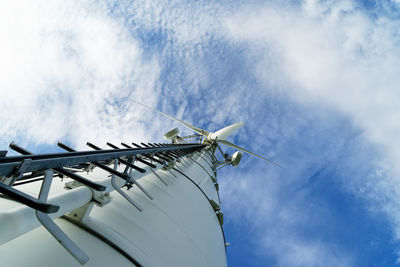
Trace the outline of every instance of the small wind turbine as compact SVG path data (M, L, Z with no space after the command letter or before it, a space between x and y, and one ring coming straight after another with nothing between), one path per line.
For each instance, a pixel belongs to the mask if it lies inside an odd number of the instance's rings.
M231 160L233 166L238 166L243 153L244 152L257 157L275 165L281 168L284 168L277 163L254 153L241 147L234 144L226 140L229 136L235 132L241 127L245 125L243 122L236 123L229 126L223 128L215 132L209 132L200 128L194 126L186 122L180 120L167 114L143 104L135 101L133 101L168 118L175 121L188 128L194 131L200 135L204 137L204 143L214 143L221 144L240 150L234 153ZM171 139L178 134L177 128L165 134L165 137Z

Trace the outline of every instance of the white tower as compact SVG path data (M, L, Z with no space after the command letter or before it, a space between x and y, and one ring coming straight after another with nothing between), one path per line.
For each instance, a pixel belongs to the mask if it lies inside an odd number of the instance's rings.
M107 143L111 149L102 149L90 143L91 151L78 152L59 142L60 147L69 152L63 153L35 155L13 143L9 146L24 156L6 157L6 151L0 152L0 238L0 254L2 266L88 266L226 266L225 241L223 229L223 215L220 208L216 167L230 164L237 167L243 152L237 152L230 156L223 153L223 161L217 160L215 154L219 149L219 143L237 148L247 153L260 157L225 140L233 131L244 124L233 124L213 134L161 113L196 131L201 138L199 143L186 144L186 137L179 137L177 128L165 135L173 144L124 144L120 147Z

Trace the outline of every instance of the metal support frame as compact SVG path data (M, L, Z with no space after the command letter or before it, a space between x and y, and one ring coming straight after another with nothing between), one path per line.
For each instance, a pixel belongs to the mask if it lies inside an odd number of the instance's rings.
M62 246L83 266L89 259L87 255L61 230L47 214L59 211L59 206L47 203L49 192L54 176L67 176L74 180L73 182L79 185L84 185L90 188L93 195L93 201L103 204L109 201L109 193L100 193L106 190L106 186L91 181L77 174L80 171L87 171L96 166L111 174L111 186L137 209L142 212L143 208L121 189L116 177L123 178L128 189L134 184L150 199L154 199L136 180L133 176L132 169L145 174L146 170L133 164L137 161L149 166L151 170L165 186L169 185L151 168L158 168L154 163L162 164L164 170L168 171L176 177L167 167L187 155L206 147L201 144L182 144L154 145L142 147L133 143L131 143L139 148L133 148L123 143L121 144L127 149L121 149L110 143L106 143L112 150L104 150L90 143L87 144L96 150L90 151L77 151L62 143L57 145L68 152L63 153L41 154L34 154L11 142L10 148L24 155L7 157L5 152L0 150L0 193L11 199L34 209L37 219ZM20 184L42 180L41 188L37 199L13 187L19 179L23 180ZM85 205L71 210L80 213L79 218L82 219L89 214L91 208L86 204L93 205L89 200ZM124 173L118 171L119 162L127 166ZM106 166L113 162L114 168Z
M117 169L118 165L114 166L114 170L109 167L105 165L95 162L94 164L99 167L105 170L110 170L112 171L108 171L114 175L118 176L126 181L126 185L128 189L134 184L148 197L153 201L153 197L132 177L126 174L118 172ZM134 165L132 164L131 164L126 161L121 162L121 158L117 158L116 157L115 162L116 163L120 162L130 167L129 165ZM97 150L102 150L102 149L88 142L87 145Z
M123 197L135 207L140 211L141 211L144 209L137 203L129 196L124 192L123 191L118 185L116 181L116 175L112 174L111 180L111 184L114 189ZM118 163L116 160L114 164L114 169L117 169L118 167Z

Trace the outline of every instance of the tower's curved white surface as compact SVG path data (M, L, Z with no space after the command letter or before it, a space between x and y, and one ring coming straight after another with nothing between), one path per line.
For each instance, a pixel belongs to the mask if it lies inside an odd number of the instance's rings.
M222 227L211 202L219 203L218 192L215 185L216 179L211 152L205 149L194 154L189 158L185 157L175 164L174 169L166 170L159 169L153 172L143 165L148 171L146 175L136 178L152 197L153 201L135 186L129 190L122 188L126 193L142 207L144 211L139 211L116 191L111 191L109 173L96 168L85 176L91 179L105 184L110 192L109 202L101 206L92 201L92 191L83 185L69 190L63 188L68 179L54 178L49 197L49 203L61 203L60 211L52 215L56 223L90 258L84 266L132 266L136 265L151 266L226 266L225 243ZM0 250L1 266L81 266L39 223L32 209L5 198L0 198ZM39 182L18 186L20 190L30 193L39 192ZM123 171L124 167L120 165L119 170Z

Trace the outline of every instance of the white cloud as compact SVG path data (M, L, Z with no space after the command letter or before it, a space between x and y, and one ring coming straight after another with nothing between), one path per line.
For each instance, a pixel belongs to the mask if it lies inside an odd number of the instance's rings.
M400 153L395 149L391 149L400 128L400 123L397 119L400 111L398 106L399 92L398 88L399 78L397 74L399 70L398 62L400 57L397 22L385 18L371 19L349 1L329 4L322 4L315 1L305 1L302 12L271 9L265 8L255 12L248 10L238 14L227 22L232 36L237 41L253 42L258 53L263 46L265 50L272 50L278 59L279 65L275 69L276 73L281 72L282 76L290 80L283 84L290 85L300 102L315 102L320 101L354 118L355 122L362 128L373 142L385 146L395 159L400 159ZM264 61L258 65L256 70L260 78L269 80L270 76L263 72L270 62ZM253 43L248 43L251 48Z
M300 8L263 7L243 9L225 20L225 26L233 43L246 46L249 59L255 62L253 69L257 76L268 85L272 80L276 87L283 88L291 99L302 105L319 112L321 107L328 108L351 119L356 127L360 129L366 139L382 152L382 163L377 168L377 173L367 177L353 177L349 180L342 181L344 187L359 197L371 201L371 211L384 210L392 222L396 233L396 238L400 239L400 218L398 209L400 202L399 169L400 153L400 143L398 138L400 131L400 92L398 87L400 83L399 68L400 54L398 20L383 15L375 17L370 15L353 1L322 1L308 0L302 2ZM312 245L312 251L320 247Z
M196 2L190 1L153 1L151 2L141 0L137 1L123 1L118 8L118 14L129 14L129 22L134 23L137 30L150 32L159 32L164 35L165 39L164 41L171 42L173 46L179 46L177 53L186 53L197 45L202 45L208 41L210 37L219 27L219 21L218 17L221 11L221 6L215 3L207 3L203 1Z
M43 143L53 143L62 138L70 138L72 142L80 144L87 140L104 141L104 137L120 140L138 138L149 139L154 132L147 134L145 127L136 127L152 116L139 109L130 99L148 99L148 103L156 103L159 93L155 84L159 74L159 64L155 58L142 58L142 48L122 23L112 19L102 5L92 5L72 1L34 2L27 1L23 3L3 2L0 11L0 31L3 40L0 44L0 72L0 102L2 109L0 116L0 129L2 133L2 145L14 139L22 139L26 142Z

